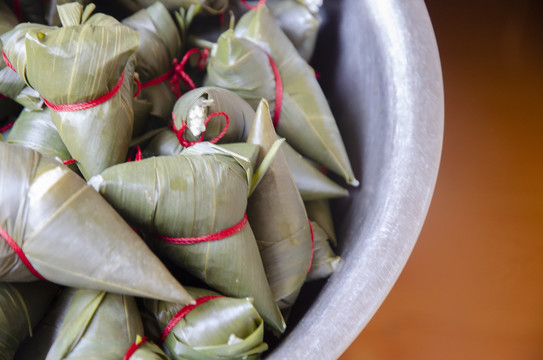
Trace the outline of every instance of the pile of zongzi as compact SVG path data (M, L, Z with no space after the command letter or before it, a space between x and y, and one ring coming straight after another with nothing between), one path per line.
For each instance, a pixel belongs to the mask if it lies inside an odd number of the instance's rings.
M0 2L0 310L0 359L259 359L268 348L265 336L281 337L305 282L331 277L342 261L333 251L337 243L329 200L349 195L348 187L357 185L336 121L310 64L320 23L318 2L295 0L257 1L188 0L99 2L59 0L33 7L31 2Z

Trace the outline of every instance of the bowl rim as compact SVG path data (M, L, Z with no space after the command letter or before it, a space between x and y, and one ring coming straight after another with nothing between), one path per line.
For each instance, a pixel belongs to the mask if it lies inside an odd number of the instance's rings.
M381 196L383 200L375 214L367 215L351 207L349 225L361 229L358 235L352 231L342 235L356 239L342 249L341 255L344 260L342 266L326 283L311 307L297 324L279 344L267 355L265 359L337 359L352 343L377 311L394 285L405 265L419 236L431 202L437 178L441 157L444 121L444 102L443 81L438 48L429 15L423 0L343 0L341 6L348 7L352 5L360 6L366 12L354 14L344 10L339 23L339 32L346 31L353 21L369 21L371 25L379 29L375 42L390 67L388 94L392 99L392 108L386 115L394 128L394 147L389 167L382 175L384 184L392 190ZM366 188L362 180L362 195L376 190Z

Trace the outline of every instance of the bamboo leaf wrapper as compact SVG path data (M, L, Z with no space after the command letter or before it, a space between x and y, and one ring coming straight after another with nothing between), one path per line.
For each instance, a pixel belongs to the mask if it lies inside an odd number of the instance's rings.
M208 76L205 84L224 87L236 92L256 108L261 98L267 99L273 110L278 106L276 78L276 72L272 64L276 67L282 82L281 109L276 132L285 138L296 150L341 176L350 184L355 186L359 184L355 178L337 125L323 93L312 70L298 54L295 48L274 21L266 6L260 6L255 10L249 11L241 18L234 31L229 30L221 35L208 63Z
M312 242L309 224L303 202L292 178L285 158L280 148L277 155L249 200L247 214L255 235L269 282L275 299L280 308L286 308L291 306L304 282L309 266L312 253ZM247 142L260 145L261 151L259 157L259 162L271 147L277 138L271 119L267 102L263 99L257 110L255 118Z
M334 253L330 245L329 238L325 231L315 222L311 222L314 239L314 254L311 268L306 278L306 281L310 281L327 278L340 266L342 259Z
M149 7L141 10L122 21L123 24L138 31L140 42L140 47L136 53L137 61L136 70L139 74L141 83L145 84L169 72L173 66L173 59L178 58L181 54L182 43L176 26L166 7L159 1ZM152 106L151 114L169 120L176 99L175 95L171 89L168 81L164 81L157 84L143 88L140 97L146 99L151 102Z
M189 141L196 141L200 136L200 131L205 131L204 140L210 140L214 139L219 135L226 125L225 118L221 116L212 119L207 126L197 132L193 129L198 127L192 124L203 125L204 120L207 116L216 112L225 112L229 118L229 124L225 134L219 141L227 143L232 142L245 141L254 117L254 111L250 105L238 95L231 91L217 87L200 87L183 94L177 101L173 111L174 122L175 128L180 129L183 122L188 124L188 129L185 133L185 138Z
M259 358L260 354L267 349L267 344L263 343L263 323L262 319L254 307L250 298L241 299L224 297L212 291L190 287L186 289L196 299L214 297L207 301L200 303L179 320L164 339L163 345L172 359L254 359ZM145 310L150 326L157 327L160 334L170 324L173 318L184 309L182 305L158 301L150 301L144 300Z
M18 284L0 283L0 360L11 360L15 354L20 342L24 340L32 331L32 329L45 314L49 305L58 291L58 286L44 282L37 282L32 284L16 283Z
M159 252L214 288L230 296L243 297L249 296L255 298L255 305L266 321L280 331L284 330L283 320L273 300L251 228L248 224L235 233L215 241L206 241L189 244L174 244L159 237L186 238L199 237L220 232L235 226L243 220L247 202L247 196L252 173L250 160L208 143L201 143L186 149L178 156L161 156L113 166L89 181L128 221L153 234L152 242Z
M93 6L89 5L84 9L79 3L69 3L59 7L59 13L64 26L60 28L27 24L18 25L14 30L3 35L5 53L12 64L28 85L37 90L44 99L53 104L67 105L91 102L109 93L120 83L121 87L112 98L95 106L80 111L52 111L52 118L66 146L77 161L82 174L87 178L114 164L125 160L133 128L134 115L132 106L134 90L134 69L126 68L130 56L135 53L139 45L139 38L137 32L123 25L113 18L100 13L90 16Z
M81 360L85 359L118 360L123 358L132 344L144 330L140 314L134 298L129 296L111 294L101 291L77 289L66 289L65 291L71 299L58 334L47 355L46 360L75 359ZM130 359L144 359L167 360L166 355L156 346L148 345L139 349Z
M20 114L12 128L7 140L8 143L22 145L40 152L41 153L53 157L57 157L62 160L67 160L72 158L68 150L65 146L61 139L57 129L51 119L50 110L47 108L40 111L33 111L23 110Z
M296 48L303 59L309 61L312 56L314 51L321 20L318 14L318 6L311 10L303 1L295 0L275 0L266 3L272 13L277 24Z
M7 66L3 59L0 59L0 94L7 97L14 99L26 85L15 72ZM18 23L17 17L15 15L6 3L2 1L0 4L0 35L11 31ZM3 40L0 40L0 51L3 51Z
M0 142L0 226L20 248L37 273L49 280L63 285L94 289L145 297L153 297L186 303L191 301L190 297L139 237L104 199L78 175L56 160L29 149ZM34 281L36 277L23 262L6 240L0 236L0 281Z

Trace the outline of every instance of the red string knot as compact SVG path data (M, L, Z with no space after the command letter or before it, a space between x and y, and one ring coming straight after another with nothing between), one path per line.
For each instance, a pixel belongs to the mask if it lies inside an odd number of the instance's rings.
M181 61L174 59L173 62L174 67L173 69L173 73L170 80L170 86L172 90L178 98L181 96L180 85L182 79L186 88L190 90L195 89L196 87L193 81L190 77L185 71L185 67L190 58L194 54L198 54L197 65L197 69L203 70L207 63L207 59L209 55L209 50L207 49L202 50L197 48L193 48L186 52Z
M208 115L205 119L203 123L204 124L203 128L204 130L200 132L200 138L195 141L188 141L183 137L185 130L189 127L186 122L182 122L182 126L178 129L176 128L174 118L174 113L172 113L172 128L176 135L181 145L186 148L194 145L203 141L205 134L205 130L210 120L215 117L221 115L225 117L225 125L221 132L213 139L208 141L212 143L216 143L225 135L230 123L230 120L228 114L224 112L215 112Z

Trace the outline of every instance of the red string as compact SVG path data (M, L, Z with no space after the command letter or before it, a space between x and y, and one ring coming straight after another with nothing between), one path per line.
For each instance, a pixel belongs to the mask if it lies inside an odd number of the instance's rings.
M244 4L246 8L250 9L248 10L253 10L258 8L260 6L266 3L266 0L259 0L258 4L255 6L249 5L246 0L241 0L242 4Z
M173 69L160 76L145 83L141 84L141 87L142 89L150 86L156 85L160 83L168 80L173 76L174 72L174 70Z
M7 57L4 51L2 51L2 56L3 60L7 66L11 69L16 72L16 70Z
M168 80L173 76L174 72L174 70L173 69L168 72L160 76L145 83L140 83L139 79L135 78L136 84L137 82L138 89L134 97L137 97L140 93L142 89L161 83Z
M8 98L5 96L5 95L0 93L0 99Z
M203 52L200 53L198 60L198 64L197 66L199 70L204 70L207 64L207 62L210 52L208 48L204 48Z
M138 144L136 147L136 152L134 156L134 161L141 161L142 159L142 151L140 146ZM127 161L127 162L131 162L132 160L132 156L130 155Z
M273 124L275 128L277 128L279 121L280 116L282 107L283 87L282 80L280 75L279 70L272 58L269 54L267 54L275 79L275 86L276 84L275 91L276 94L275 99L275 110L273 118Z
M123 360L129 360L132 355L138 350L140 346L144 344L148 339L147 337L143 337L139 343L133 342L127 351L123 358Z
M194 145L203 141L205 135L205 131L201 134L200 138L196 141L188 141L184 139L183 135L188 126L185 122L182 122L181 128L178 130L176 129L174 119L174 113L172 113L172 124L173 130L176 134L179 141L182 146L186 148ZM227 130L230 123L229 116L224 112L215 112L208 115L203 123L206 127L211 119L216 116L223 115L225 118L225 125L221 132L213 139L208 141L211 143L217 143L225 134Z
M311 235L312 247L311 255L309 265L307 271L307 273L309 273L312 265L314 254L315 249L315 245L314 234L312 226L310 220L309 222L309 226Z
M176 59L173 60L173 64L174 68L166 73L156 78L142 84L137 79L136 81L138 85L138 90L135 97L140 93L141 89L156 85L165 81L170 80L170 86L172 90L178 98L182 95L179 89L179 84L182 79L185 84L185 86L191 90L196 88L195 84L188 74L184 70L184 68L192 54L199 53L197 68L202 71L205 68L209 54L209 49L205 48L203 51L194 47L185 54L180 62Z
M63 163L65 165L70 165L76 163L76 160L74 159L67 159L69 160L64 160Z
M248 222L246 213L243 217L237 224L231 227L215 233L201 236L197 237L177 238L170 237L158 236L160 239L169 243L177 245L188 245L203 242L210 241L214 241L226 238L231 236L241 231Z
M142 85L138 78L139 77L134 77L134 81L136 82L137 86L137 90L133 97L136 98L140 93L142 89Z
M170 86L172 90L176 95L179 98L181 95L179 88L179 84L181 79L183 80L186 86L191 90L195 88L194 82L192 80L184 70L184 67L188 61L191 55L197 52L200 52L200 49L194 48L186 52L180 63L176 60L178 59L174 59L174 73L170 81Z
M215 295L210 295L208 296L204 296L196 299L194 304L190 304L182 307L170 321L167 325L163 331L158 343L160 346L164 340L171 331L179 322L183 318L192 310L199 305L216 298L222 298L225 296Z
M9 235L1 226L0 228L0 236L6 240L6 241L15 252L23 263L31 273L39 279L47 281L44 277L39 274L32 265L22 250L19 246Z
M6 125L0 128L0 133L4 132L8 130L12 127L13 127L14 123L14 121L7 123Z
M115 86L107 93L92 101L74 104L53 104L43 98L44 103L50 108L55 111L59 112L63 112L78 111L87 109L101 104L109 100L114 97L121 87L124 79L124 71L123 71L119 80Z

